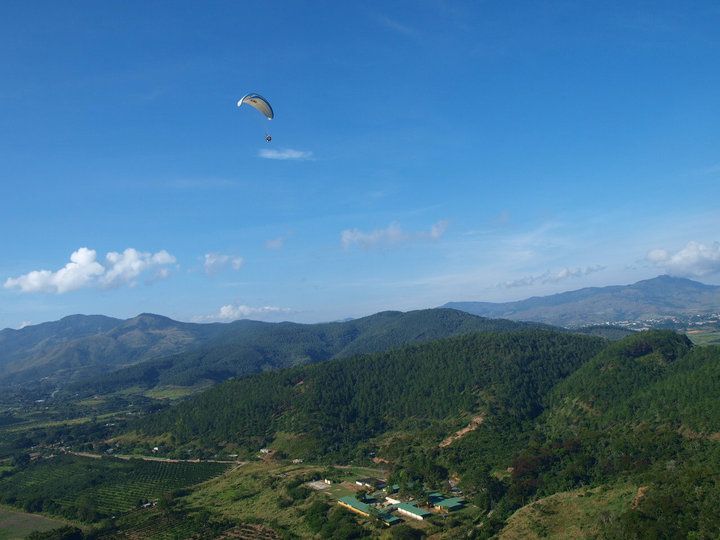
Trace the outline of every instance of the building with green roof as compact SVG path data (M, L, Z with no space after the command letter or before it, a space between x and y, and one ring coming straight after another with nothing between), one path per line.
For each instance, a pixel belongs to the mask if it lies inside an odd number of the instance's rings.
M465 499L458 497L454 497L440 500L433 503L436 508L442 511L447 512L455 511L460 509L465 506Z
M402 503L397 505L397 509L398 513L411 518L419 520L423 520L431 515L428 511L419 508L409 503Z
M343 507L351 511L364 517L376 516L380 520L387 526L391 526L401 522L401 519L387 512L378 511L378 510L370 505L363 502L352 496L345 496L338 499L338 504Z
M356 497L350 496L341 497L338 501L339 505L365 517L370 517L373 508L369 505L360 501Z
M396 516L388 513L380 513L378 516L380 520L382 520L384 524L388 526L392 526L402 522L402 520Z

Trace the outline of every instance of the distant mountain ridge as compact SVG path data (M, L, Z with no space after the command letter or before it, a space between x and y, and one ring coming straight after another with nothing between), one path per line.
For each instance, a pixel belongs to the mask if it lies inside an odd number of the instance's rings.
M240 377L260 372L316 363L335 358L345 358L367 353L382 352L409 344L427 342L447 337L478 332L504 332L536 328L543 325L482 318L459 311L447 309L430 309L406 312L388 311L345 322L302 324L288 322L272 323L244 320L230 323L226 332L207 344L184 352L137 364L97 378L74 388L79 391L110 392L132 387L151 388L157 386L191 386L199 381L220 382L233 377Z
M0 382L21 382L45 378L71 379L82 374L102 373L108 370L185 350L191 347L200 345L222 332L225 325L182 323L159 315L143 314L127 320L117 319L100 315L71 315L60 320L27 327L18 330L8 329L0 331Z
M189 386L200 380L220 381L230 377L369 352L378 352L397 346L477 331L501 331L529 327L515 322L490 320L454 310L436 309L404 313L389 311L345 322L312 324L274 323L246 320L224 323L197 324L179 322L159 315L145 314L126 320L97 316L74 315L55 322L0 332L0 384L19 384L42 380L54 383L76 383L93 380L104 386L121 386L132 381L146 387L161 383Z
M629 285L585 288L542 297L532 297L524 300L502 303L480 302L449 302L441 307L456 309L480 316L514 320L533 321L565 327L577 327L632 320L646 320L659 317L676 316L687 316L720 312L720 286L709 285L688 279L664 275Z

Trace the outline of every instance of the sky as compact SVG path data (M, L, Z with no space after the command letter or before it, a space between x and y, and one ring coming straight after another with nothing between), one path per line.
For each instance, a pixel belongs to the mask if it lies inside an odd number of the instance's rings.
M417 0L390 2L285 1L241 2L51 2L6 0L0 11L0 327L16 328L79 313L129 317L148 311L187 321L227 321L239 318L312 322L361 316L388 309L408 310L437 306L449 301L505 301L585 287L631 283L666 273L720 285L720 6L719 2L633 1L481 1ZM276 116L271 122L237 100L253 91L271 100Z

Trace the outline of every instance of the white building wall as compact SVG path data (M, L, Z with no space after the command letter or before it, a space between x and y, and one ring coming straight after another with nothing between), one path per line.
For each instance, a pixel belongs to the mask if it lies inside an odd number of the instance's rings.
M411 512L405 510L401 508L397 508L398 513L402 514L413 519L420 520L424 520L424 518Z

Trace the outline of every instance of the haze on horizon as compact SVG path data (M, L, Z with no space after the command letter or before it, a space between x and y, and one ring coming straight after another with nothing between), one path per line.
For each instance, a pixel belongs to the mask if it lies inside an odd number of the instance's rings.
M148 311L195 322L247 318L309 322L364 315L381 310L432 307L453 300L507 301L590 286L625 284L665 273L720 285L720 141L717 120L720 116L720 8L716 2L676 3L521 3L511 7L498 3L422 1L344 5L327 1L283 3L271 0L255 6L253 15L225 2L137 3L8 3L0 20L0 45L6 53L0 67L0 230L0 328L53 320L72 313L99 313L124 318ZM276 111L271 145L263 140L264 123L234 106L238 98L253 90L271 99Z

